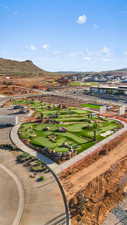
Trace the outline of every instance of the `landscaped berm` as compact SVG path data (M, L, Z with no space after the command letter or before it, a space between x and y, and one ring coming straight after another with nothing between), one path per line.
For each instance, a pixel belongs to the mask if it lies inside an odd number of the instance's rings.
M12 102L15 104L19 104L26 105L35 111L32 120L26 123L22 124L19 130L19 135L22 140L33 148L42 153L46 155L55 161L59 163L63 161L67 160L76 155L84 151L96 143L102 140L108 136L112 134L121 128L121 124L116 121L107 119L99 116L94 112L72 107L68 108L62 105L53 105L39 101L31 100L20 100Z

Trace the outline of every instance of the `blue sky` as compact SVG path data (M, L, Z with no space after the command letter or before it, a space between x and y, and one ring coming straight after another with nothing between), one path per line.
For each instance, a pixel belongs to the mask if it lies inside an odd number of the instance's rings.
M0 57L14 59L23 61L24 60L29 59L42 68L51 71L71 71L69 70L78 71L97 71L114 69L127 67L127 0L44 0L24 0L20 1L14 0L0 0Z

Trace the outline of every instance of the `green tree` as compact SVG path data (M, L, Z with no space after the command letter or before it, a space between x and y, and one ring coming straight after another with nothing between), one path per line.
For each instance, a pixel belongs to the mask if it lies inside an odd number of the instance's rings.
M97 130L98 126L96 120L93 124L93 128L92 126L93 132L93 140L96 141L97 137Z

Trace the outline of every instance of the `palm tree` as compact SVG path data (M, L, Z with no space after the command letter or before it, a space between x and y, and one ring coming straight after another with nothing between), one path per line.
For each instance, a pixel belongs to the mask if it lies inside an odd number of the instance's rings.
M93 128L92 126L94 135L92 136L94 136L93 139L95 141L96 141L97 135L97 128L98 126L96 120L93 124Z
M89 113L88 115L88 119L92 119L92 113Z
M43 123L44 115L41 111L41 119Z

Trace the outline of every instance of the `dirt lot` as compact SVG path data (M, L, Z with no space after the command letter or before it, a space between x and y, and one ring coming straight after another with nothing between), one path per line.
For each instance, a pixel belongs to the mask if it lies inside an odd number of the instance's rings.
M102 224L105 218L109 211L117 205L124 197L124 188L127 184L127 157L125 157L115 164L112 165L110 169L101 175L95 178L90 182L88 184L85 189L77 193L70 201L70 206L72 217L72 224L75 225L83 224L90 225L98 225Z
M63 97L59 96L55 96L55 95L53 96L48 96L38 97L39 100L42 101L53 104L62 104L66 106L66 107L73 106L77 107L81 105L81 104L85 102L85 99L84 101L80 100L75 101L75 99L71 98ZM34 99L33 97L32 99Z
M83 164L79 165L72 170L67 171L63 174L62 181L67 193L68 198L70 203L70 207L72 218L72 224L75 225L98 225L102 224L105 218L109 211L117 205L124 197L123 190L127 183L127 153L126 151L127 147L127 143L126 134L123 138L117 146L112 146L112 150L106 153L106 155L100 157L91 164L87 158L86 163L88 166L85 165L85 159L84 162L84 169Z
M56 80L59 78L56 76L52 76L34 77L23 77L13 76L8 79L4 76L0 76L0 94L10 95L25 94L31 93L26 89L28 88L32 88L36 89L47 90L49 88L55 87L59 86L59 84Z

